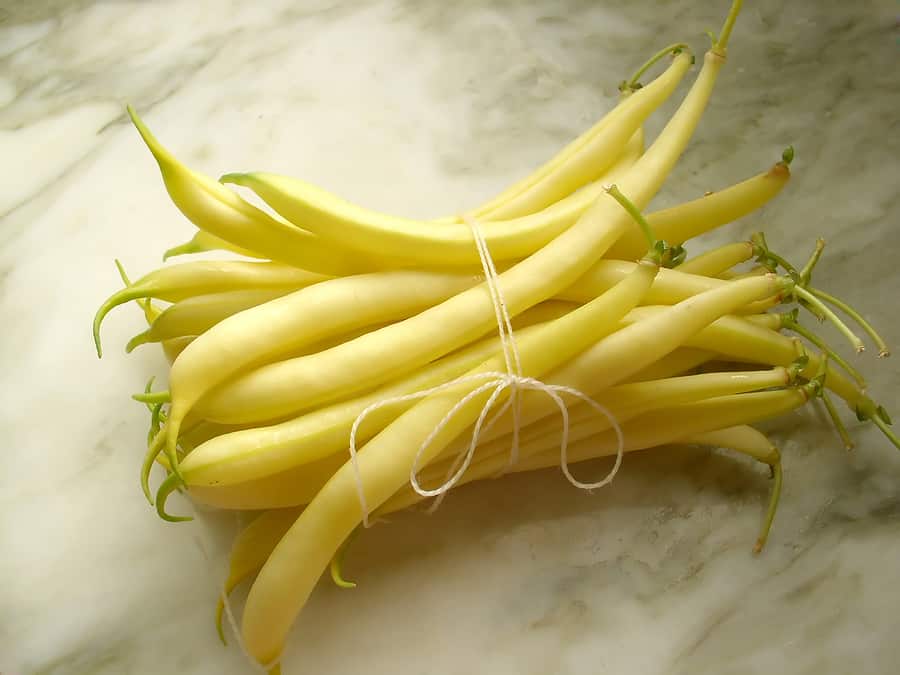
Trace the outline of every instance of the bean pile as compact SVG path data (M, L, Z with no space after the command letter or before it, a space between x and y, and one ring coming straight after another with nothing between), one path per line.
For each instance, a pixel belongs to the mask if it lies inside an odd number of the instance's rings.
M204 506L261 512L236 540L225 595L243 580L253 578L241 625L243 647L254 660L277 673L285 636L325 569L343 586L339 563L353 532L375 518L432 498L434 506L454 487L503 474L558 466L577 488L596 488L611 481L625 453L679 442L727 448L754 458L772 470L772 497L755 548L763 548L775 513L783 476L779 452L753 424L821 399L845 444L852 444L834 403L839 397L860 419L874 422L898 448L887 412L866 395L863 376L801 321L800 310L835 324L857 352L865 349L855 325L884 357L888 350L874 329L841 300L811 285L824 243L818 241L808 262L798 269L769 249L763 233L687 258L684 242L752 213L778 195L790 179L791 148L771 167L736 184L665 210L644 213L682 155L710 99L741 2L735 1L689 92L659 135L645 148L644 123L670 97L696 60L684 43L664 48L620 86L621 100L606 116L531 174L477 209L425 222L374 212L295 178L264 173L233 173L214 180L188 169L160 144L130 107L131 119L156 160L172 201L198 229L191 240L166 252L164 258L218 250L230 252L223 259L170 264L130 282L104 302L93 325L99 355L101 321L116 306L137 300L149 327L127 343L127 350L159 342L170 362L168 389L134 395L152 411L140 482L147 497L165 520L184 520L165 511L166 499L175 489ZM617 457L608 476L592 483L574 477L571 465L602 456ZM254 207L227 184L251 189L271 210ZM663 60L666 69L643 87L637 81ZM154 467L166 474L154 495L149 483Z

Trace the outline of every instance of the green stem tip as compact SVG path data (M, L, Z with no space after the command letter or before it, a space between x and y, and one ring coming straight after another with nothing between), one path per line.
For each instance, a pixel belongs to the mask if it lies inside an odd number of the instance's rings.
M818 298L809 291L798 284L794 289L794 293L798 299L803 301L805 304L815 308L844 335L858 353L865 351L865 347L862 341L837 315Z
M662 49L649 58L645 63L640 66L630 79L622 82L619 87L620 91L634 91L640 88L639 78L650 68L660 60L669 54L675 55L683 51L690 51L689 46L685 43L674 43Z
M898 450L900 450L900 440L887 423L880 415L874 415L869 418Z
M98 357L102 357L102 349L100 337L100 331L102 323L108 313L113 309L118 306L134 300L145 298L149 296L147 289L141 287L140 283L137 285L130 286L122 289L111 295L100 307L95 315L93 322L93 338Z
M231 173L224 174L218 178L220 183L233 184L245 186L249 178L248 174L240 172L233 172Z
M360 529L356 528L347 538L332 558L330 564L330 573L333 583L340 588L349 589L354 588L358 585L354 582L346 580L343 576L343 564L347 550Z
M130 354L136 347L155 341L151 330L150 328L134 336L126 343L125 352Z
M339 560L340 552L330 561L330 573L333 583L340 588L351 589L356 587L356 583L343 578L342 573L342 561Z
M155 381L155 376L151 376L145 386L144 393L146 395L152 393L152 387ZM153 404L147 402L148 409L152 412L153 408Z
M817 335L800 324L795 320L795 316L792 313L782 317L781 323L784 328L791 331L804 338L820 350L825 353L853 378L857 385L863 390L867 389L867 384L861 373Z
M788 274L792 277L799 280L800 274L792 264L785 259L770 250L763 232L756 232L750 238L750 242L754 248L752 254L757 262L773 273L780 266Z
M152 440L149 444L141 465L140 476L140 480L142 491L151 506L155 503L149 485L149 477L154 463L162 451L163 445L165 441L165 432L162 430L157 432Z
M224 646L228 645L224 629L224 600L220 597L217 603L215 613L215 625L218 637Z
M713 45L713 51L724 58L727 52L727 47L734 25L742 7L743 0L733 0L732 5L718 36Z
M817 298L835 307L847 315L863 329L873 341L878 349L880 358L884 358L890 355L890 352L885 341L870 323L858 312L851 306L837 297L815 288L809 288L809 291Z
M660 256L657 262L660 262L662 253L664 248L656 238L654 233L652 227L634 203L623 194L615 184L604 186L605 191L618 202L631 217L640 228L648 243L648 254L652 257Z
M782 153L782 161L785 165L789 166L793 160L795 155L795 151L792 145L789 145Z
M846 450L852 450L855 445L846 427L841 419L833 402L826 390L822 390L821 398L827 413Z
M203 248L196 245L194 241L192 240L170 248L165 251L162 258L164 262L173 257L189 254L204 252Z
M226 603L230 595L240 582L243 580L243 576L239 576L229 575L218 598L215 615L215 622L217 633L221 642L227 646L227 641L224 628L224 616Z
M817 238L814 250L809 259L800 272L800 284L807 288L811 279L813 270L820 260L825 248L825 239L821 238Z
M119 259L113 259L119 273L121 279L125 287L129 287L133 285L132 284L123 265Z
M189 516L174 516L165 512L165 504L169 495L183 485L183 482L175 472L169 474L160 486L157 492L156 499L156 509L159 517L168 522L186 522L194 519Z
M145 392L131 395L133 400L147 404L167 403L171 401L171 395L169 391L159 391L157 392Z
M162 418L162 403L158 403L151 406L151 417L150 426L148 434L148 445L159 432Z
M780 454L774 447L775 457L769 465L772 472L773 484L767 512L758 537L753 549L754 554L759 554L765 546L777 511L783 484L783 472Z

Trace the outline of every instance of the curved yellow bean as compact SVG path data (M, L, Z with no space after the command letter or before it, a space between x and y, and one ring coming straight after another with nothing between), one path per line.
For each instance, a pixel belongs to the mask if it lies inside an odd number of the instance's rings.
M737 265L748 260L753 256L754 246L750 241L744 241L724 245L703 253L688 260L675 268L680 272L715 277Z
M113 308L133 300L151 297L170 302L176 302L193 296L242 289L295 289L319 283L329 277L278 263L234 261L195 261L160 268L111 295L99 308L94 318L93 333L98 356L102 355L99 332L104 318Z
M300 508L268 510L257 517L239 533L234 542L229 560L229 573L222 592L226 597L245 579L257 572L282 536L286 533L301 511ZM216 608L215 620L217 631L222 642L226 642L223 626L224 597L220 595Z
M451 224L436 228L419 221L373 212L346 201L318 187L295 178L259 172L247 174L228 174L219 180L250 188L277 212L291 222L314 232L321 237L366 253L423 264L454 265L480 263L469 225ZM559 190L568 195L573 186L549 180L553 197L544 194L533 197L552 205L542 211L505 220L492 219L483 224L484 235L494 260L498 261L526 257L547 244L576 221L604 191L602 186L596 184L557 201ZM657 80L630 96L610 114L610 119L591 142L590 157L601 172L607 168L646 118L672 93L690 65L690 58L682 53ZM529 213L535 207L529 200L523 213ZM578 166L566 164L568 170L579 171Z
M220 250L229 251L249 258L266 258L263 255L251 250L237 246L202 229L197 231L191 239L184 243L167 249L163 255L163 261L176 256Z
M681 244L694 237L738 219L760 208L780 193L790 179L790 172L785 162L779 162L767 171L737 184L683 204L650 214L648 220L658 236L671 244ZM608 252L609 258L632 259L641 254L642 242L640 233L633 227Z
M173 202L185 216L199 228L241 248L259 252L266 258L329 275L344 275L361 272L360 258L333 244L327 244L313 234L273 218L218 182L187 168L159 143L131 106L127 106L129 116L157 163L167 190Z
M151 342L158 342L186 336L198 336L220 321L243 310L259 305L297 290L297 288L286 287L273 289L254 289L230 291L193 296L175 303L164 310L151 324L148 329L131 339L126 346L126 352L130 352L137 346Z

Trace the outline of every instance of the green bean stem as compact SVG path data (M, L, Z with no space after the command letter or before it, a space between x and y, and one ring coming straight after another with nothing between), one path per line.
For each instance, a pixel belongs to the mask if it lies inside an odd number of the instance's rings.
M864 351L865 347L861 340L835 313L818 298L800 285L796 285L792 292L801 300L817 309L841 332L859 354Z
M871 324L862 317L862 315L845 302L830 294L815 288L809 288L810 293L819 299L828 303L834 306L845 313L859 325L870 337L875 343L879 351L879 357L883 358L889 356L890 352L884 340Z
M641 76L661 59L670 54L677 54L685 50L689 50L689 46L685 43L674 43L662 49L652 56L634 73L630 79L622 82L619 88L622 92L636 90L642 86L638 81Z
M787 315L783 315L781 322L783 327L796 333L807 340L826 354L850 375L856 382L859 387L863 390L867 389L867 384L862 374L824 341L820 337L797 322L792 314Z

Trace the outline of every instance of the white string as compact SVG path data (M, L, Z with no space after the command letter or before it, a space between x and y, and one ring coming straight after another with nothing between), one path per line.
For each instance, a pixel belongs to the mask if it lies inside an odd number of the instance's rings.
M227 593L223 585L221 592L221 597L225 614L230 627L239 649L251 664L254 669L266 675L280 662L280 655L269 663L264 665L260 663L250 654L245 645L240 631L233 613Z
M250 654L242 638L242 634L237 624L225 586L225 580L219 584L219 591L223 606L224 612L239 650L250 664L256 671L266 675L280 662L280 655L267 664L262 664ZM219 576L215 571L212 558L200 535L195 540L208 564L211 577ZM188 506L192 512L193 522L198 523L198 513L192 500L186 499ZM230 574L226 571L225 578Z
M563 474L572 485L580 489L591 490L607 485L612 481L620 468L624 453L624 437L620 426L610 411L581 391L562 385L549 385L536 379L522 375L521 364L509 313L500 287L499 276L480 227L476 220L464 215L462 220L470 226L482 265L495 314L506 370L464 375L439 385L405 395L385 399L369 405L358 415L351 428L349 450L362 516L363 527L370 527L369 512L358 460L357 436L360 425L372 412L388 405L421 399L460 384L485 381L459 400L447 413L421 444L414 458L410 471L410 485L421 497L436 497L430 511L434 510L445 496L462 478L472 463L480 438L507 410L512 409L512 440L508 460L501 474L518 463L521 404L521 391L526 390L542 391L550 397L560 410L562 421L560 448L560 463ZM560 394L568 394L582 400L607 418L616 434L618 445L614 466L602 480L592 483L581 482L572 475L568 465L569 420L567 405ZM423 454L450 422L468 403L493 388L477 419L468 448L459 454L442 484L435 489L427 490L422 488L418 480L419 464ZM485 420L498 399L507 388L511 396L486 426Z
M500 288L499 276L478 223L466 215L462 219L471 227L482 264L496 317L506 372L495 371L461 376L443 384L406 395L394 397L377 402L364 409L355 420L350 433L350 453L362 515L363 526L369 527L369 513L358 463L357 436L359 427L366 417L379 408L396 403L421 399L462 383L486 380L456 403L420 446L410 471L410 484L421 497L436 497L428 511L436 509L449 491L462 479L472 462L481 435L487 431L512 407L513 437L508 460L501 474L518 462L521 398L521 390L543 391L557 404L562 420L560 451L560 466L567 480L580 489L590 490L607 485L613 480L621 465L624 453L624 438L621 428L610 411L582 392L567 386L546 384L537 379L522 376L521 364L508 310ZM618 447L614 466L602 480L592 483L584 483L573 477L568 466L569 417L567 405L560 394L568 394L585 402L608 419L617 436ZM458 455L443 484L432 490L424 490L417 479L418 467L423 453L459 411L471 401L493 387L493 391L479 414L468 449ZM239 649L256 671L266 674L280 662L280 655L268 664L260 664L247 650L223 582L220 587L220 594L226 619ZM485 424L487 417L497 400L508 387L510 396L493 418ZM212 568L212 560L202 540L198 537L199 548ZM197 514L192 502L188 501L196 520Z

